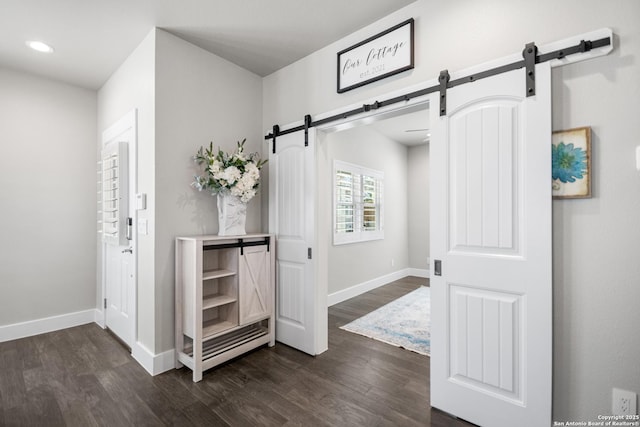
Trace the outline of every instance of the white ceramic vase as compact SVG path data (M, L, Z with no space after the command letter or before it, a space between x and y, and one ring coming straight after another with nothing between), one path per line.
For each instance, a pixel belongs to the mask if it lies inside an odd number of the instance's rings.
M217 201L219 224L218 236L230 236L245 235L246 211L246 203L242 202L239 197L228 194L217 194Z

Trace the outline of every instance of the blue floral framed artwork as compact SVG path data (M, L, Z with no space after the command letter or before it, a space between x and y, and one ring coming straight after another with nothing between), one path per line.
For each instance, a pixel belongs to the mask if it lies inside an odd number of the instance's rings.
M583 127L566 130L553 132L552 139L552 193L554 198L591 198L591 127Z

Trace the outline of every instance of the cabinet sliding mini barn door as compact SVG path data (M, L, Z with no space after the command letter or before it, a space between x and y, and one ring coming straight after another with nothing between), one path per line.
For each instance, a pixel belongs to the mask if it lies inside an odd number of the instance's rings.
M263 246L243 248L242 254L239 258L239 279L240 293L243 297L240 301L239 313L240 319L240 324L246 324L265 317L270 314L272 305L271 278L271 254L268 246Z
M535 96L526 97L525 69L515 70L446 90L446 115L440 116L440 93L431 97L431 182L435 183L431 189L431 258L439 263L441 275L432 275L432 318L431 405L481 426L545 426L551 423L552 336L551 241L551 142L550 70L549 63L535 65Z

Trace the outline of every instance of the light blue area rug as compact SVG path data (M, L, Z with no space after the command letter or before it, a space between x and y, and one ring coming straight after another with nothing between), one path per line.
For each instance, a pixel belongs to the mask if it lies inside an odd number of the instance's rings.
M418 289L409 293L350 323L340 328L352 332L425 355L430 355L430 288L422 286Z

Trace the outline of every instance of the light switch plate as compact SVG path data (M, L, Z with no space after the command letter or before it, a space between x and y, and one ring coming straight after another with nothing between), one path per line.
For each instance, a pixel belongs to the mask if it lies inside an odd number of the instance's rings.
M137 224L137 231L139 235L148 235L148 220L146 219L138 219Z

